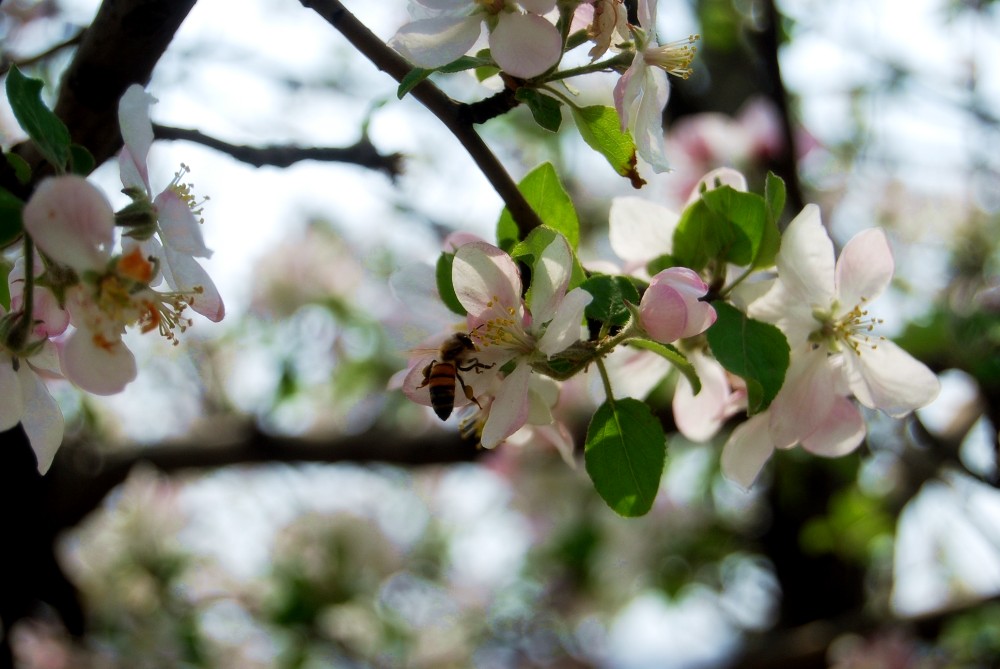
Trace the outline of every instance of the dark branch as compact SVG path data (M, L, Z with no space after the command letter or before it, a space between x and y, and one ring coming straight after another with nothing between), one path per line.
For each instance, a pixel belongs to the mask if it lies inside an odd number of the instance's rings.
M328 162L344 162L381 171L393 179L401 174L403 155L396 153L387 156L380 153L367 137L363 137L352 146L323 148L282 145L274 145L259 147L232 144L204 134L196 130L154 125L154 132L157 139L191 141L218 150L246 163L259 167L266 165L281 167L286 167L305 160Z
M478 458L482 450L455 435L434 434L403 436L380 429L357 435L339 436L321 440L274 436L249 428L237 428L219 438L219 432L226 433L224 428L216 431L213 440L188 441L149 447L136 447L104 455L82 445L64 444L44 481L53 525L57 527L72 527L97 506L113 488L123 482L134 466L143 461L166 473L214 469L236 465L282 463L382 463L406 466L420 466L470 461Z
M516 184L496 157L478 134L465 111L466 106L451 99L430 82L425 80L415 87L410 94L419 101L447 127L463 146L506 204L519 228L521 235L525 236L533 229L542 225L537 213L532 209L518 189ZM315 11L336 29L380 70L400 81L414 68L358 20L338 0L300 0L302 5Z
M65 40L54 45L42 52L33 56L21 58L16 58L6 53L0 54L0 76L6 74L9 70L11 66L16 65L20 68L33 65L46 59L65 49L73 47L79 44L82 40L85 30L80 29L76 34Z

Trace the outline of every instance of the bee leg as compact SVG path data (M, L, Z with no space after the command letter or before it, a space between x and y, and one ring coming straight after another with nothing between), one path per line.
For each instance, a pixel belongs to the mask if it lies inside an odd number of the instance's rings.
M472 358L468 360L468 364L464 366L458 365L457 368L461 371L474 371L478 373L485 369L490 369L495 366L495 363L486 364L479 361L478 358Z
M422 388L428 385L430 378L431 372L434 366L437 362L437 360L433 360L422 370L423 378L423 382L416 388Z
M465 395L468 400L474 403L481 409L483 409L481 405L475 397L474 393L472 388L466 385L464 381L460 375L456 375L456 378L459 383L460 384Z

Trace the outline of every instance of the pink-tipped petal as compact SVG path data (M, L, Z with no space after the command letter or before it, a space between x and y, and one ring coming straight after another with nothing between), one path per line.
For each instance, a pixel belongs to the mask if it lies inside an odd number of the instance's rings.
M748 491L775 450L770 438L768 412L765 412L752 417L734 429L723 449L720 465L723 476Z
M162 235L164 245L178 252L197 257L210 258L213 252L205 246L200 223L191 210L188 204L173 189L167 189L158 195L154 201L159 225Z
M793 358L782 387L769 408L772 442L776 448L790 448L816 431L830 411L835 399L835 381L824 350L817 350Z
M683 375L679 377L672 402L672 408L676 425L684 437L695 442L706 442L718 432L725 420L745 406L745 394L734 392L730 385L724 368L712 358L697 352L693 352L688 355L688 359L697 373L701 384L701 391L695 396L692 386Z
M147 164L147 158L154 136L148 108L158 100L146 92L141 85L131 84L119 102L118 116L125 148L119 157L120 170L123 187L143 187L146 192L150 192Z
M494 448L524 425L528 416L528 386L532 368L525 364L519 364L510 374L501 381L497 394L490 408L489 415L484 426L480 444L485 448Z
M417 20L403 26L388 43L415 66L427 68L436 68L452 62L465 54L472 48L482 31L481 17L476 15L464 17L443 16Z
M866 432L866 426L863 417L855 404L847 398L837 397L827 416L815 431L801 442L804 449L816 455L827 457L840 457L853 451L863 442Z
M901 417L934 401L940 392L940 383L936 375L927 367L893 342L887 340L877 342L876 347L861 346L859 354L849 350L843 354L850 389L861 403L867 407L881 410L893 417Z
M102 192L82 177L68 175L44 179L23 209L24 227L44 253L53 259L78 271L103 269L110 256L114 233L114 213L110 204Z
M669 343L678 339L693 336L704 331L714 323L716 316L714 308L709 304L698 300L707 293L708 287L698 274L687 268L676 267L666 269L654 276L640 303L640 318L643 328L655 339L663 343Z
M456 251L452 269L454 287L459 301L472 317L492 312L497 309L513 308L521 304L521 280L517 268L510 256L499 248L485 242L474 242L463 246Z
M558 63L562 53L562 44L559 32L554 25L544 18L535 14L515 14L501 13L496 26L490 34L489 39L491 53L498 66L509 75L524 79L531 78L542 74Z
M109 342L85 330L78 330L69 337L61 351L61 359L63 372L65 377L84 390L99 395L111 395L122 391L127 384L136 378L137 372L136 362L132 353L120 340Z
M894 260L884 230L874 228L858 233L845 245L836 263L836 278L838 295L841 307L847 311L857 305L861 305L878 297L890 283L894 270Z
M25 364L18 372L25 409L21 422L36 456L38 472L42 474L47 472L62 441L64 432L64 419L60 409L43 382Z

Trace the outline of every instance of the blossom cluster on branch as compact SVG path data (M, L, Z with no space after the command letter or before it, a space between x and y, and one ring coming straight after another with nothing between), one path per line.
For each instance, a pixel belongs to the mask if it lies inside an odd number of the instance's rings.
M7 430L21 423L35 452L39 472L47 471L63 438L64 423L61 411L44 384L43 378L64 378L85 391L104 396L121 392L137 375L136 359L123 340L127 328L156 333L177 344L177 334L191 326L188 308L218 322L225 314L222 298L197 259L211 256L201 235L201 204L182 180L186 166L158 194L150 187L146 159L153 137L148 108L155 100L138 85L131 86L120 101L119 116L125 146L118 158L122 183L132 202L116 213L104 192L81 175L93 164L84 148L69 143L65 127L37 98L41 83L13 70L8 76L7 93L17 118L57 175L43 178L26 203L5 192L6 203L20 212L21 227L4 233L23 237L23 252L6 275L11 290L0 321L0 429ZM30 167L22 165L24 181L30 178Z

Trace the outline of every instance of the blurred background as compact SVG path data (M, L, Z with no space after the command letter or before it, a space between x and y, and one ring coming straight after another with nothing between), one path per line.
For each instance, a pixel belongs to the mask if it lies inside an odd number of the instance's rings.
M657 175L640 163L647 186L637 193L571 131L549 134L521 107L480 127L482 134L516 180L542 161L554 162L581 215L583 263L613 259L606 237L610 197L636 194L678 209L702 174L724 164L743 170L758 191L769 169L786 179L791 217L807 202L819 203L837 243L874 224L886 228L896 255L896 281L880 307L886 333L941 375L940 400L902 422L871 413L868 441L857 453L833 461L780 451L749 494L720 477L719 456L728 428L711 443L694 445L672 431L661 492L650 515L620 519L597 496L578 458L572 467L547 443L507 444L488 454L458 440L455 418L446 424L387 386L410 350L455 317L412 294L413 281L429 272L447 233L464 230L491 239L503 203L447 130L315 14L290 0L198 1L156 67L150 85L159 137L178 137L178 127L245 148L366 146L387 159L380 168L330 160L254 166L199 141L164 139L150 153L151 182L164 186L183 162L204 208L209 270L228 305L225 322L197 321L178 347L137 335L127 341L140 360L140 376L121 396L98 398L52 383L67 420L67 438L51 472L25 499L5 461L3 505L9 520L0 571L3 646L16 666L35 669L164 667L602 667L632 669L707 667L988 667L1000 659L1000 497L997 493L997 422L1000 418L1000 217L1000 16L991 0L660 0L660 41L701 34L692 77L674 84L664 121L673 173ZM99 3L94 0L4 0L0 5L1 60L47 81L50 102ZM405 0L344 3L384 41L409 19ZM565 385L559 410L581 444L592 400L586 380ZM451 97L472 103L497 91L501 83L459 74L434 79ZM610 105L614 74L572 81L582 100ZM22 138L5 100L0 110L0 142L6 150ZM90 177L112 195L121 189L112 160ZM671 428L669 380L649 400Z

